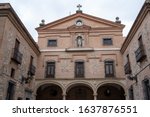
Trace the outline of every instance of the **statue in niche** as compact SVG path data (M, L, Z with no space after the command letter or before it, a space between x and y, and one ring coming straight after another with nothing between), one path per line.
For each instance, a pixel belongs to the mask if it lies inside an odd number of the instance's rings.
M77 39L77 47L82 47L83 45L83 40L81 36L78 36Z

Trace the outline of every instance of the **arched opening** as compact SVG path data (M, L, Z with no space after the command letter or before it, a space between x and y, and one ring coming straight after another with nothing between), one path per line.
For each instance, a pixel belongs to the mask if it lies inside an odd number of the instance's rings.
M77 85L70 88L67 92L67 94L66 99L69 100L93 100L93 93L92 89L87 86L81 85L82 84L78 85Z
M97 100L125 100L125 95L123 94L125 94L124 90L120 85L116 84L107 83L109 84L105 84L99 87L97 91Z
M62 90L58 85L52 84L47 84L40 86L37 91L37 94L36 99L39 100L62 100L63 98L62 94Z

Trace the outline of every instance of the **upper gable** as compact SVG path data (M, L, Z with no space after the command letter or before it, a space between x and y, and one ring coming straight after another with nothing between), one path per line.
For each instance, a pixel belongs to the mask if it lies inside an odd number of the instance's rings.
M68 29L69 27L76 26L76 22L79 20L81 20L83 23L83 25L93 28L119 28L123 29L124 27L124 25L114 22L103 19L96 17L92 16L82 13L78 13L74 14L64 18L51 23L49 23L43 26L36 28L37 31L41 31L40 30L44 31L54 29Z

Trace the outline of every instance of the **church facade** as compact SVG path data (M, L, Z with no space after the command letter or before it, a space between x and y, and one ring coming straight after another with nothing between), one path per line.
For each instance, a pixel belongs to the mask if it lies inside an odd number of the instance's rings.
M124 39L122 32L125 26L121 22L117 16L116 21L111 21L83 13L79 4L76 13L50 23L45 24L44 19L36 29L38 33L38 42L36 43L31 36L13 9L10 4L1 3L0 6L0 99L8 99L15 100L19 99L54 100L114 100L137 99L148 99L150 90L148 82L150 77L149 70L149 55L150 57L149 48L149 32L149 11L150 5L149 0L147 0L144 4L133 26L126 39ZM143 46L145 54L144 55L140 44L138 49L138 40L141 40L142 37Z
M38 43L41 54L38 61L36 79L36 86L35 91L36 99L72 99L76 100L77 99L81 100L82 99L86 100L87 99L91 100L95 99L125 99L126 90L125 85L126 85L122 58L120 51L121 46L124 40L122 35L122 31L124 27L121 23L117 17L115 22L110 21L89 15L84 13L80 9L74 14L69 16L51 23L46 24L45 25L43 21L38 28L36 28L39 36Z

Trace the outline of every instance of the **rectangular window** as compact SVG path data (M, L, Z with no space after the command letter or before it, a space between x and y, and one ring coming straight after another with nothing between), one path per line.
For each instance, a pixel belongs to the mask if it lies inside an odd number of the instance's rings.
M48 46L51 47L56 47L57 45L57 40L48 40Z
M8 85L7 91L6 100L13 100L14 92L15 84L11 82L9 82Z
M30 56L30 67L33 63L33 56Z
M22 60L22 55L23 57L22 53L20 53L19 49L20 43L16 38L15 44L12 55L12 60L14 60L17 64L21 64Z
M112 45L113 43L112 42L112 38L103 38L103 45Z
M142 36L140 36L138 40L139 47L142 47L143 45Z
M13 68L11 68L11 72L10 77L13 78L15 77L15 69Z
M148 79L144 79L146 80L143 80L143 89L144 99L146 100L150 100L150 81Z
M36 68L35 67L33 64L33 60L34 60L33 56L30 57L30 61L29 68L28 75L32 75L31 76L35 75Z
M76 62L75 65L75 77L84 77L84 62Z
M19 50L20 43L16 38L15 45L15 49L18 50Z
M125 74L131 74L132 72L130 64L129 55L128 53L126 57L127 59L127 61L125 65L124 64L124 68Z
M114 77L114 62L112 61L105 61L105 76L108 77Z
M136 61L138 62L142 62L146 57L146 53L145 52L143 43L142 38L142 36L140 36L138 40L139 46L138 48L135 52Z
M47 62L46 71L46 78L54 78L55 76L55 62Z
M129 98L130 100L134 100L134 95L133 86L131 86L128 91L129 93Z

